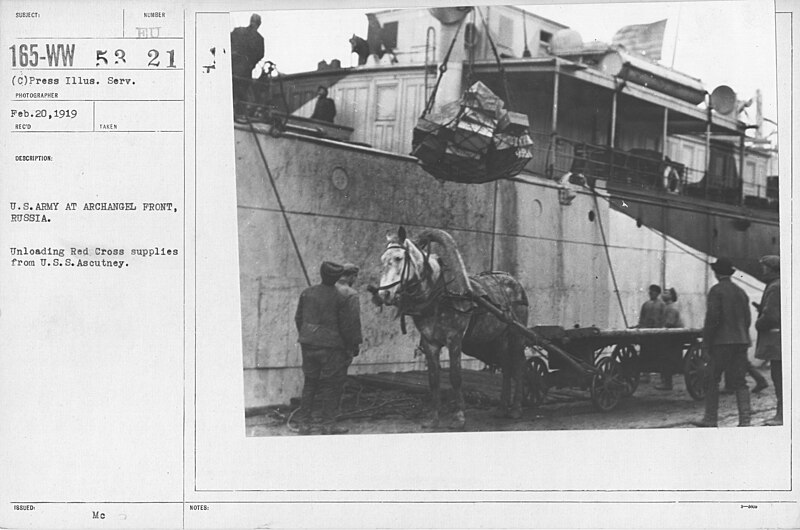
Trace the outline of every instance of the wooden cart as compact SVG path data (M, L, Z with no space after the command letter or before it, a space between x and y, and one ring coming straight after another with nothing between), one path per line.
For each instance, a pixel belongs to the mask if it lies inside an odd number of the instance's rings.
M687 390L693 399L702 400L705 394L705 377L708 359L701 346L700 338L703 330L688 328L671 328L602 330L595 327L566 329L559 326L540 326L528 328L516 321L510 313L499 308L484 298L473 296L475 302L528 338L532 354L527 360L525 399L528 404L534 406L543 402L549 388L577 387L590 390L593 406L602 412L613 410L622 398L632 395L637 389L641 372L667 372L684 375Z
M545 339L548 344L531 343L532 356L527 360L526 397L529 404L536 405L542 403L549 388L577 387L590 389L593 403L598 410L605 411L612 410L622 397L631 396L637 389L641 373L666 372L673 374L683 374L688 392L693 399L702 400L705 394L705 377L708 360L702 349L700 339L702 329L677 328L601 330L593 327L587 328L565 329L555 326L531 328L535 334ZM562 354L552 349L553 344L575 357L593 365L604 377L576 372L570 362L565 363Z

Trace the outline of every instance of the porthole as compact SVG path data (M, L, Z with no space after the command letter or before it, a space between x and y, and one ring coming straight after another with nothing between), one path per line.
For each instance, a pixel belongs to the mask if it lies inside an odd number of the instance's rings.
M339 167L335 167L332 172L331 176L332 182L335 188L339 190L343 190L347 188L349 181L347 173L343 168Z
M539 218L542 214L543 210L543 206L541 202L537 198L532 201L531 211L534 218Z
M595 218L595 212L592 210L590 210L588 214L588 218L590 222L594 222Z

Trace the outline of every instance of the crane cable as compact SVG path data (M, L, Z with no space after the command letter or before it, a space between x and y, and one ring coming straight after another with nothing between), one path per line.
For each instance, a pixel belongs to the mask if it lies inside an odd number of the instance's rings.
M505 103L508 108L512 107L510 91L508 85L506 73L501 61L500 57L493 39L487 22L480 7L476 7L477 10L481 17L482 23L488 40L500 72L503 84L503 88L505 93Z
M467 17L461 18L461 20L454 36L451 42L447 52L443 59L442 63L439 67L439 75L424 109L421 117L428 115L432 110L436 95L442 79L447 69L447 64L459 34Z

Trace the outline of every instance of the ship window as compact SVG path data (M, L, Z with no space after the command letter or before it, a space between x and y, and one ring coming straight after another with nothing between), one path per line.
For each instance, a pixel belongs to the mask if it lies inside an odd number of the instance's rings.
M551 41L553 34L549 32L543 30L541 31L540 32L540 42L545 44L549 44Z
M595 212L592 210L590 210L588 214L588 218L590 222L593 222L595 219Z
M376 114L376 120L393 120L396 118L397 98L397 84L377 86L377 96L376 101L377 105Z

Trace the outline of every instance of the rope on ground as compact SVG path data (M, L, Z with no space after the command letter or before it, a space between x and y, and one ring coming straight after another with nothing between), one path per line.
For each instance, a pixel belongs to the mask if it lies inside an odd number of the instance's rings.
M295 427L291 424L292 419L294 416L296 412L300 410L300 407L297 407L289 414L286 420L286 425L288 429L294 432L299 432L299 429Z
M383 408L389 405L395 405L403 403L415 402L419 400L415 398L408 397L406 398L398 398L382 402L378 405L344 413L342 413L336 416L337 419L351 419L362 416L369 412L373 412Z

